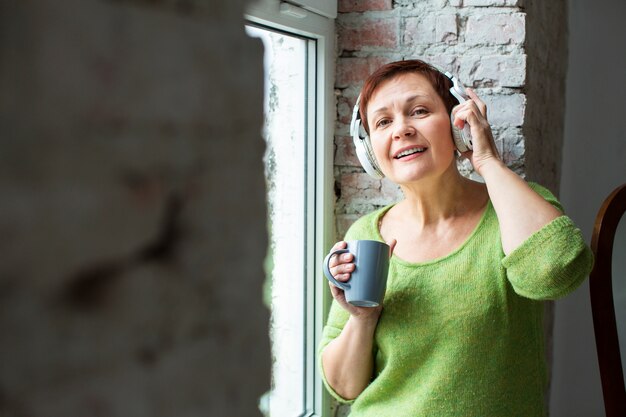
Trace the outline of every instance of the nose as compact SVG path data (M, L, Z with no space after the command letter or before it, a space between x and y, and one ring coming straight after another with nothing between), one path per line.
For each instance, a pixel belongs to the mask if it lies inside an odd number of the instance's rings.
M398 119L397 120L395 128L393 134L393 138L397 140L413 136L416 132L415 128L411 125L407 119L403 117Z

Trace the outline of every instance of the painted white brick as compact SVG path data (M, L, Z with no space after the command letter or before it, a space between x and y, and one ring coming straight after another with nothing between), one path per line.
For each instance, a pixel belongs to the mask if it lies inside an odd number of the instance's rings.
M364 205L368 204L383 205L388 202L381 193L381 185L380 180L376 180L365 173L350 173L348 174L344 174L341 178L341 184L342 194L341 199L349 202L349 205Z
M335 166L353 166L357 167L360 166L353 142L352 136L336 135L335 140L336 149L335 154Z
M403 38L404 44L425 44L434 43L436 38L436 16L423 17L410 17L405 20L405 28Z
M336 217L336 227L338 239L342 239L348 230L351 225L361 216L358 214L337 214ZM347 410L349 413L349 408ZM347 416L347 413L344 415ZM339 415L336 416L339 417Z
M456 41L458 36L458 23L456 14L443 14L436 17L436 41L441 42L445 42Z
M464 55L461 60L459 74L462 81L468 85L515 87L520 87L524 85L526 78L526 55L494 55L490 56L474 55Z
M399 186L390 181L384 178L381 182L381 193L386 201L399 201L403 198L403 194Z
M496 126L522 126L524 119L526 102L526 98L524 94L512 94L510 95L494 95L482 97L486 104L487 105L488 117L490 124Z
M462 0L450 0L449 2L450 6L456 7L460 7L462 4Z
M464 6L482 7L497 6L504 6L506 2L506 0L464 0Z
M451 55L439 54L441 55L430 56L426 57L426 60L437 68L442 71L449 71L455 74L459 73L458 72L457 57L456 55Z
M519 0L464 0L464 6L481 7L504 6L518 6L520 2Z
M499 13L497 14L478 14L470 16L467 21L466 32L465 37L466 43L475 45L482 44L494 44L498 45L515 44L520 44L524 42L525 38L525 13Z
M509 135L502 143L501 156L503 160L506 164L512 168L518 167L523 160L525 153L525 141L523 136L519 133L517 134Z
M349 124L351 120L353 108L352 103L348 102L348 98L342 95L337 101L337 107L338 121L342 123Z

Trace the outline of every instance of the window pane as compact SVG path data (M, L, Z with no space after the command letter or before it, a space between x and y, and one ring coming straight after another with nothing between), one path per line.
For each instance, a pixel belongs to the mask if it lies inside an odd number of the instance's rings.
M306 128L307 40L297 37L249 26L246 29L250 35L261 38L265 47L265 118L264 135L267 145L265 161L268 196L268 217L271 253L267 265L271 280L271 302L272 316L270 332L273 352L272 389L269 399L269 408L271 417L283 417L296 416L304 407L305 360L304 356L305 330L305 261L306 239Z

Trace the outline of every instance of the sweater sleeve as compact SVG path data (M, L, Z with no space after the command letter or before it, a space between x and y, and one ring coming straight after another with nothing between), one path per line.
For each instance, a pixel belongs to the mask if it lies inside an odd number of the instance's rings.
M322 353L325 347L333 340L339 336L349 318L349 314L334 300L333 300L329 314L327 323L323 329L322 338L319 346L318 355L319 372L324 385L331 396L341 403L350 404L354 402L354 400L349 400L342 397L331 387L326 378L322 364Z
M349 400L342 397L331 387L327 380L323 369L321 357L324 349L329 343L340 335L350 316L348 312L341 307L334 299L333 299L326 324L323 330L321 339L318 350L318 361L320 376L326 388L333 398L344 404L352 404L356 399ZM371 219L372 214L363 217L356 221L349 229L344 238L345 241L361 239L367 239L371 228L369 223Z
M593 265L593 256L591 251L584 241L581 231L577 228L569 217L563 215L555 219L533 234L507 256L503 257L502 264L507 272L507 276L515 292L520 295L528 298L540 300L547 300L560 298L574 291L586 278L590 272ZM536 184L530 183L531 187L563 213L563 208L554 196L546 189Z

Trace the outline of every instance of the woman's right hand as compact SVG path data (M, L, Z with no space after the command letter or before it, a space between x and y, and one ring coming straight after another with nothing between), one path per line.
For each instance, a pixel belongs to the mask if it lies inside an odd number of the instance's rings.
M346 301L345 295L344 291L330 282L329 283L330 290L333 297L341 307L356 319L373 319L377 320L382 310L382 305L377 307L358 307L351 304ZM330 272L337 281L346 282L350 279L351 275L355 268L354 257L351 253L343 253L341 254L332 256L329 262ZM348 244L344 241L340 241L335 244L330 252L340 249L345 249ZM386 242L390 247L390 257L396 244L395 238L391 242Z

